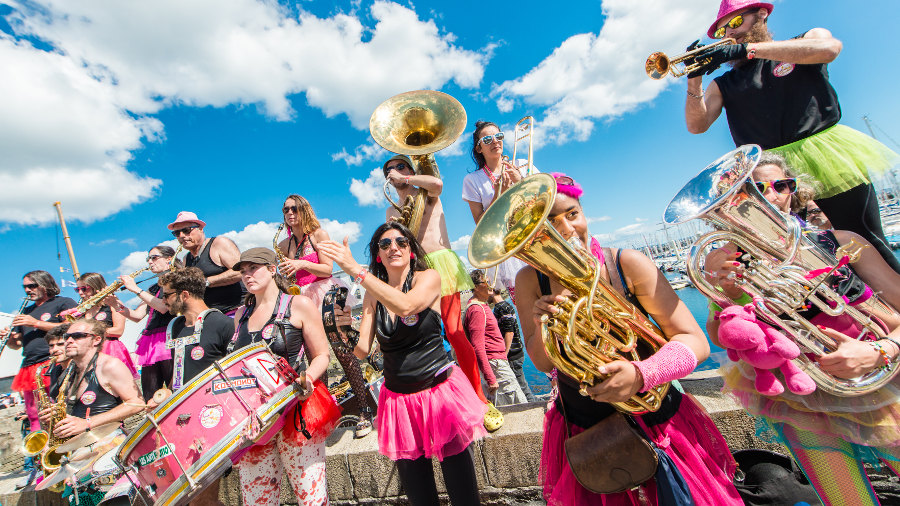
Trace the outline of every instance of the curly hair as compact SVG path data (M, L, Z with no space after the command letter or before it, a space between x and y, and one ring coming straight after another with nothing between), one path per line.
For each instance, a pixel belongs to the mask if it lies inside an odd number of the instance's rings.
M199 268L193 267L188 267L167 272L160 276L158 280L159 284L167 287L177 292L187 291L190 295L201 300L204 296L206 287L206 279L203 273Z
M47 331L43 338L49 343L51 341L55 341L60 339L64 339L64 336L71 324L67 322L56 326ZM94 319L89 321L95 321ZM104 324L104 329L106 326Z
M390 230L396 230L403 236L409 240L410 251L415 255L410 262L410 268L407 280L411 280L414 272L428 269L425 259L425 253L413 234L408 228L401 224L396 222L387 222L378 227L370 239L367 250L369 261L368 271L381 280L387 282L388 278L388 274L386 269L383 264L377 261L379 252L378 242L385 233Z
M809 176L805 174L798 174L792 169L788 165L786 161L781 155L771 151L765 151L761 155L755 169L767 165L774 165L780 168L787 178L795 178L797 182L797 190L791 195L790 210L794 213L798 213L806 208L808 202L814 199L816 192L816 187L817 183Z

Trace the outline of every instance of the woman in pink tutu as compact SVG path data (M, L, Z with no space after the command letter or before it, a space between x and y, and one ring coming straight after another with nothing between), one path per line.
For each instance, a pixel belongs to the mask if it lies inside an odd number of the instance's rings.
M630 418L674 465L674 473L666 473L666 483L652 478L632 490L611 494L596 494L581 486L569 465L564 447L567 438L581 433L615 413L615 408L609 403L626 401L637 393L686 376L709 355L709 345L700 327L651 259L636 251L603 248L590 236L579 199L583 192L580 186L568 176L554 172L558 191L548 220L566 241L575 240L599 260L602 278L657 323L669 341L646 359L633 362L618 360L601 367L600 372L609 376L580 394L578 381L558 371L558 396L545 416L541 468L544 497L550 505L610 505L673 504L667 493L677 488L697 505L737 505L744 504L732 482L736 465L723 438L708 415L690 396L670 386L659 410ZM541 339L541 316L557 314L559 303L565 300L563 287L529 266L518 272L516 305L520 316L528 354L537 368L545 372L554 370Z
M384 356L384 384L380 394L377 427L380 452L396 462L401 483L412 505L439 504L431 460L434 456L439 460L451 504L480 504L473 460L469 447L474 440L484 435L483 417L486 409L461 371L448 360L441 339L440 302L441 281L439 274L426 266L422 249L409 229L397 223L385 223L377 229L368 244L369 266L365 268L355 261L345 239L343 244L325 240L318 246L321 254L333 260L366 290L359 342L355 350L358 357L367 357L376 336Z
M103 353L117 358L123 362L131 372L134 378L138 378L137 370L126 347L119 340L125 329L125 316L111 308L122 305L113 294L95 305L84 314L84 318L100 321L108 326L102 350ZM79 294L83 301L89 299L108 285L101 273L89 272L81 275L77 280L75 289Z

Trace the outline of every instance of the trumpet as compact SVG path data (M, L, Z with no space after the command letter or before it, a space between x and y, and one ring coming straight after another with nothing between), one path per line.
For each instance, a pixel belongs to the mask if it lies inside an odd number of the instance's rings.
M674 77L680 77L690 73L701 68L708 63L711 59L707 58L700 59L689 65L684 64L685 61L695 57L700 53L710 48L722 45L728 45L737 43L734 38L725 38L714 43L700 47L671 58L661 51L652 53L647 59L645 63L645 71L650 78L658 80L664 78L669 72Z
M276 255L279 264L283 262L287 259L280 249L278 245L278 239L285 225L282 222L278 227L274 237L273 238L273 249ZM294 283L291 283L287 291L288 294L293 295L300 295L301 291L300 287ZM298 249L300 246L298 243Z

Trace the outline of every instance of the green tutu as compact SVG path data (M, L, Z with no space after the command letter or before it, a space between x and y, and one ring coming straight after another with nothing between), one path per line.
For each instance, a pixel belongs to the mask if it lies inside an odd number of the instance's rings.
M435 269L441 275L441 297L451 295L464 290L472 289L473 285L470 277L460 259L458 255L449 249L445 249L426 254L425 260L429 268Z
M796 172L810 175L821 185L816 194L818 198L831 197L860 185L871 183L870 175L878 175L891 168L900 161L900 156L889 148L875 139L847 126L837 124L810 137L769 150L782 155Z

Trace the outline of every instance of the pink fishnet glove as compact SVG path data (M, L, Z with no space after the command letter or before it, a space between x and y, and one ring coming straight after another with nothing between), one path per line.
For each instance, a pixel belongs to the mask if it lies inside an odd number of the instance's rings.
M663 346L652 356L644 360L631 362L643 376L644 384L640 392L645 392L658 385L677 379L683 378L694 370L697 365L697 358L693 351L686 345L677 341L670 341Z

